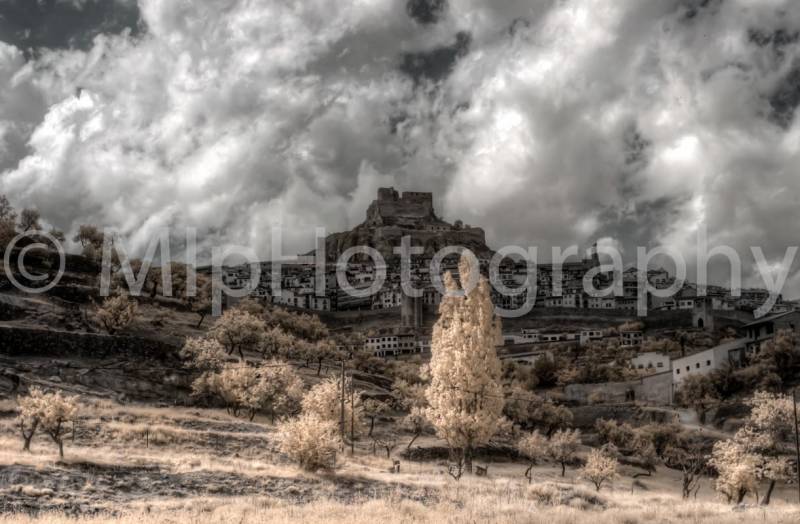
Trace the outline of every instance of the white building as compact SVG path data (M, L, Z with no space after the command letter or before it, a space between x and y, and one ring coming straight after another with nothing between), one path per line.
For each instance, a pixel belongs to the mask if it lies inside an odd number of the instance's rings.
M505 344L527 344L540 342L540 334L538 330L534 329L522 329L520 334L509 333L502 336Z
M590 296L586 301L586 307L589 309L614 309L616 305L615 297L611 296L607 297L602 297Z
M597 340L601 340L603 337L603 330L582 330L579 337L580 345L585 345L592 341Z
M425 346L418 343L414 335L408 334L384 334L366 338L365 346L368 351L379 357L392 356L403 354L421 353ZM430 344L428 341L428 349Z
M657 352L645 352L647 353L642 353L631 359L630 364L633 369L648 373L656 373L670 370L671 359L670 359L669 355Z
M747 341L746 339L739 339L726 343L704 351L675 360L672 364L673 374L673 384L679 384L688 377L694 375L704 375L728 365L736 366L741 364Z

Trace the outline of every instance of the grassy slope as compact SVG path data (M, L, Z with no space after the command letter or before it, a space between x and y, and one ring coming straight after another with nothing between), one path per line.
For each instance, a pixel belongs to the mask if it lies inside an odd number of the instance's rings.
M554 467L537 467L534 473L537 482L528 486L522 477L523 465L510 463L491 464L489 479L465 477L458 483L445 474L441 462L404 462L399 476L385 472L389 462L384 456L372 456L366 441L359 446L355 457L345 457L335 474L316 475L299 471L274 451L273 428L263 419L251 423L214 410L120 406L103 400L86 408L74 444L68 441L65 461L57 461L54 445L41 436L35 440L32 454L22 454L12 418L0 418L0 502L20 504L41 513L37 516L2 514L0 523L70 522L68 515L80 515L80 522L264 522L494 522L603 523L630 522L797 522L800 518L800 507L786 503L795 491L782 488L772 507L733 511L730 506L716 502L707 478L697 501L684 502L677 498L679 477L674 472L662 469L652 478L639 478L631 494L633 470L623 468L621 477L598 495L570 469L563 480ZM145 447L144 430L149 429L149 447ZM431 437L422 441L423 445L437 444Z

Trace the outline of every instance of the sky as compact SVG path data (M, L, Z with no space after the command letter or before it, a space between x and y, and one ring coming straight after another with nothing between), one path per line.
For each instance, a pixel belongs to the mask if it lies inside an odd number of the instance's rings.
M203 248L233 244L250 246L263 258L270 258L270 227L281 226L285 253L312 249L315 227L338 232L359 224L378 187L434 192L436 210L444 219L484 227L491 247L516 244L549 253L551 246L588 245L595 241L619 246L630 260L638 246L677 249L692 263L697 229L706 227L710 246L727 245L741 253L746 284L758 284L750 246L759 246L777 270L788 246L797 244L800 204L800 5L794 0L479 0L220 0L209 2L161 0L0 0L0 190L18 208L37 207L48 224L73 234L82 222L118 228L132 253L141 253L160 227L170 227L178 238L186 227L196 228ZM790 268L787 295L800 296L800 260ZM724 260L715 260L710 273L720 284L727 280Z

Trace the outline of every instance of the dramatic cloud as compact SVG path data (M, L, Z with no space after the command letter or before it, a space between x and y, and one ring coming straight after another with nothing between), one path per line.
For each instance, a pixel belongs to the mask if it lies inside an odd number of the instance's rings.
M0 46L0 190L19 206L37 206L51 223L70 231L83 221L118 227L130 237L131 249L140 250L158 226L196 227L204 245L246 244L265 257L270 256L269 226L282 224L286 252L310 249L315 225L338 231L359 223L378 186L435 192L440 215L486 227L490 244L550 245L588 244L599 238L624 246L626 254L635 254L634 245L667 246L691 255L696 229L706 223L711 245L729 244L744 254L746 270L753 269L748 247L759 244L774 264L796 240L792 225L800 222L799 129L795 113L800 101L800 9L793 0L549 0L490 2L474 0L345 0L338 3L230 0L189 4L165 0L140 0L137 7L121 1L114 12L126 15L82 28L58 44L27 38L3 16L5 45ZM65 2L86 10L99 2Z

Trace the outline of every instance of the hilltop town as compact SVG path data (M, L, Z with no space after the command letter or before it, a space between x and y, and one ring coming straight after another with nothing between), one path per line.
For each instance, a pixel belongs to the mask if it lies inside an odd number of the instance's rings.
M502 521L517 522L532 508L574 522L590 510L615 522L632 516L644 502L666 522L675 522L674 506L695 522L745 521L758 515L774 523L798 518L794 504L797 460L792 451L790 392L800 377L800 311L781 299L766 316L752 314L768 297L766 290L742 290L741 296L710 285L705 295L659 268L648 269L645 282L656 290L675 285L679 292L668 300L649 295L644 318L635 310L643 278L633 269L623 272L623 297L597 297L583 291L584 276L601 265L596 250L558 270L548 263L537 266L536 305L526 314L486 325L493 332L463 338L460 329L445 337L442 330L460 321L466 332L484 324L462 320L525 304L526 299L478 286L474 300L463 302L441 295L430 272L430 257L448 241L476 250L477 267L454 255L441 264L457 287L464 271L485 274L492 255L481 229L437 218L430 195L383 188L356 230L327 237L323 293L318 292L315 253L282 267L279 294L273 293L270 262L263 263L260 285L249 290L249 266L223 268L223 284L246 295L224 298L221 317L211 315L213 271L199 270L196 296L186 292L187 268L173 263L172 293L164 292L161 267L150 268L137 295L117 266L109 298L99 295L101 233L87 224L79 236L84 252L65 256L65 273L56 286L42 294L21 293L11 282L29 282L23 272L4 274L0 294L0 476L1 512L26 515L141 518L141 511L191 520L208 510L218 519L283 518L293 510L313 519L332 511L344 519L354 509L372 505L374 514L391 515L394 499L409 512L487 519L486 509L510 493ZM501 419L466 455L453 446L436 419L434 381L460 377L455 368L497 393L482 393ZM385 267L355 259L343 269L355 289L370 288L382 269L387 281L373 296L353 297L342 291L333 258L362 241L387 256ZM406 234L423 250L409 269L418 298L403 293L400 263L390 255ZM58 269L56 252L36 247L26 259L36 273L51 275ZM529 267L516 259L500 265L502 282L519 287ZM457 352L485 336L493 342L454 358L476 359L468 365L437 361L445 347ZM200 509L180 500L205 501ZM599 286L612 276L598 272Z

